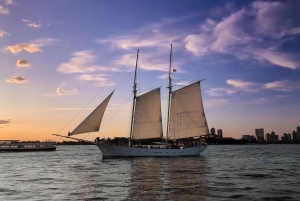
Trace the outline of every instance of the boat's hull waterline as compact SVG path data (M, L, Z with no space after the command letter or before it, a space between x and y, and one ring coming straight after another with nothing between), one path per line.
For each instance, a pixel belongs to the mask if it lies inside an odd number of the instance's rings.
M121 146L115 145L97 144L97 146L101 151L103 157L156 157L165 157L186 156L196 156L200 154L206 147L206 146L201 145L196 147L192 147L180 149L159 149L131 147Z

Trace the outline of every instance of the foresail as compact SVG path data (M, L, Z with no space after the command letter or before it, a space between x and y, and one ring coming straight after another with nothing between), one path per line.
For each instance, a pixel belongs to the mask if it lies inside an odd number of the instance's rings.
M161 107L160 88L157 88L142 95L137 97L136 101L133 126L132 139L146 139L157 138L162 137L162 124L161 111Z
M173 92L171 99L170 113L169 130L168 139L176 139L192 137L203 135L205 135L209 133L206 119L203 106L200 88L200 81L195 83Z
M92 132L99 131L100 125L105 111L108 103L109 102L111 97L114 92L114 91L95 109L81 124L80 124L70 133L68 134L69 136L78 134Z

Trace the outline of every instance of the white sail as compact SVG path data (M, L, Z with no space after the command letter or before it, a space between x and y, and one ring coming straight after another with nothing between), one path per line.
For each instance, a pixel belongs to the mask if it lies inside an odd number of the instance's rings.
M114 92L114 90L95 110L80 124L70 133L67 135L69 136L84 133L99 131L100 125L105 111L108 103L109 102L111 97Z
M137 97L136 101L133 126L132 139L144 139L157 138L162 137L162 124L161 111L161 107L160 88L157 88L142 95Z
M205 135L209 133L206 119L203 106L200 88L200 81L195 83L173 92L172 94L170 110L169 130L168 139L176 139L192 137L203 135Z

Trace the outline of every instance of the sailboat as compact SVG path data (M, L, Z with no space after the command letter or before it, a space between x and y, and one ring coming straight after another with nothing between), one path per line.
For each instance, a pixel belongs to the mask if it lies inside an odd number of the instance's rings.
M200 154L207 146L200 141L200 136L210 134L207 123L202 100L200 84L202 80L189 85L177 90L173 91L172 86L171 72L172 68L171 64L172 58L172 43L171 45L169 72L168 76L169 80L168 88L169 92L168 99L167 125L165 138L163 134L161 103L160 88L156 88L141 95L137 96L137 87L136 78L138 62L139 50L137 52L133 88L133 104L131 116L130 137L129 135L128 143L120 145L111 144L100 142L96 142L75 138L70 136L91 132L99 131L102 119L107 106L114 92L109 95L90 115L71 132L66 136L55 134L54 135L91 143L96 145L101 151L103 157L158 157L181 156L195 156ZM156 140L159 138L165 141L154 142L150 145L142 145L138 143L143 140Z

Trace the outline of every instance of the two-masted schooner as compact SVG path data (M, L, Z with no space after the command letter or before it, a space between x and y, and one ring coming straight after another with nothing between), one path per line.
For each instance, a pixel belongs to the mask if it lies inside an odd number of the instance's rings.
M137 96L137 89L136 76L138 63L139 49L137 52L133 89L133 102L129 142L121 145L109 144L101 142L94 142L71 137L73 135L99 131L102 119L113 92L80 124L71 132L66 136L55 134L54 135L91 143L96 145L101 151L103 157L135 157L150 156L154 157L181 156L193 156L198 155L206 148L205 144L200 142L200 136L209 134L209 132L204 110L201 93L200 81L194 83L172 92L171 66L172 56L172 44L171 44L169 73L168 75L169 81L168 88L169 92L168 99L168 109L166 135L163 135L160 89L159 87L141 95ZM149 140L158 138L165 139L165 142L156 142L157 146L153 145L139 145L138 142L145 139ZM189 143L185 143L183 139L189 139Z

